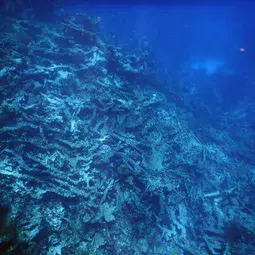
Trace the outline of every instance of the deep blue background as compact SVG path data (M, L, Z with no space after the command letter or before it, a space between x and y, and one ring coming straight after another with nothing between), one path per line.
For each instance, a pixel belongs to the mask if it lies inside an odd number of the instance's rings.
M222 93L227 101L234 104L239 100L253 100L255 75L255 33L254 5L250 2L243 2L207 4L148 4L144 3L136 4L86 4L82 1L72 1L72 4L65 4L65 8L72 11L79 11L88 12L101 18L100 28L109 42L116 43L138 51L150 50L157 60L158 73L165 77L173 77L180 80L187 86L195 86L199 87L212 86L211 80L216 81L217 86L221 86ZM239 51L242 47L246 51Z

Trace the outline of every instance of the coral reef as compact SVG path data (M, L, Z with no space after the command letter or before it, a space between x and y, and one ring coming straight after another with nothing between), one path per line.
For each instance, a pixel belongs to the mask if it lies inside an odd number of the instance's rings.
M55 14L55 21L46 23L33 18L27 19L10 16L1 17L6 25L1 29L0 48L0 120L0 184L1 192L0 203L11 207L9 218L19 229L19 241L29 243L25 254L95 254L99 255L126 254L166 255L173 254L254 254L254 198L247 194L254 193L254 174L249 170L253 164L251 155L252 145L236 141L227 129L204 126L194 130L193 123L197 120L194 116L197 111L208 113L206 106L191 103L186 92L163 88L154 76L153 65L148 64L149 56L143 53L139 55L129 52L120 46L107 45L97 29L96 21L84 14L78 13L72 16L62 12Z

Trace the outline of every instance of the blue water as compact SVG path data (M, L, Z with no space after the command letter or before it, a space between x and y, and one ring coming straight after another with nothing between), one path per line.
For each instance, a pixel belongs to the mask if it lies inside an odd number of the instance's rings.
M218 3L198 4L158 4L153 3L125 4L116 3L106 4L84 4L81 2L77 1L69 5L65 4L70 11L82 10L85 8L93 15L99 16L101 20L100 26L102 31L110 42L121 45L136 51L143 51L147 50L153 54L157 61L157 70L160 76L170 76L179 79L183 79L183 73L189 73L190 75L197 71L203 72L209 79L212 74L217 78L217 75L235 76L238 81L235 85L231 79L231 92L228 96L239 94L241 90L246 89L246 93L254 93L254 85L243 84L247 82L239 83L239 74L244 79L251 74L255 64L254 56L255 52L253 44L255 38L253 30L255 25L252 9L255 7L247 1L244 3L239 2L216 4ZM229 84L221 84L222 88L218 85L219 89L225 90L225 86L229 86ZM241 100L246 96L241 92ZM197 80L193 80L199 86L201 86ZM189 86L187 82L184 86ZM229 98L225 98L227 103ZM237 103L236 97L234 102ZM252 83L252 79L248 82Z

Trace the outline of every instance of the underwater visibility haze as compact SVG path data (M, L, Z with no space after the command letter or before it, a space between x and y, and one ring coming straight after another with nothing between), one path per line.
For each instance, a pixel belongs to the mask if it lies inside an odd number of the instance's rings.
M255 21L252 2L208 3L117 2L4 0L0 2L0 214L0 254L47 255L255 255L255 46Z

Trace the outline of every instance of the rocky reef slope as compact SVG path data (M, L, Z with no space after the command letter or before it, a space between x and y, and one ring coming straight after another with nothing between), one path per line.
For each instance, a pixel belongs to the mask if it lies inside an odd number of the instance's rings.
M72 16L60 12L52 22L44 22L34 19L25 19L6 16L2 18L0 45L0 174L1 204L11 207L9 221L14 222L19 230L18 241L30 244L22 248L25 254L94 254L101 255L124 254L152 254L159 255L182 254L253 254L254 240L254 200L249 194L254 191L254 176L246 159L252 149L248 146L239 151L240 147L226 131L210 127L193 130L195 120L192 113L200 107L191 106L186 92L175 90L167 90L156 80L148 53L135 54L115 45L108 45L102 38L97 28L97 20L80 13ZM0 245L5 242L4 237L0 237Z

